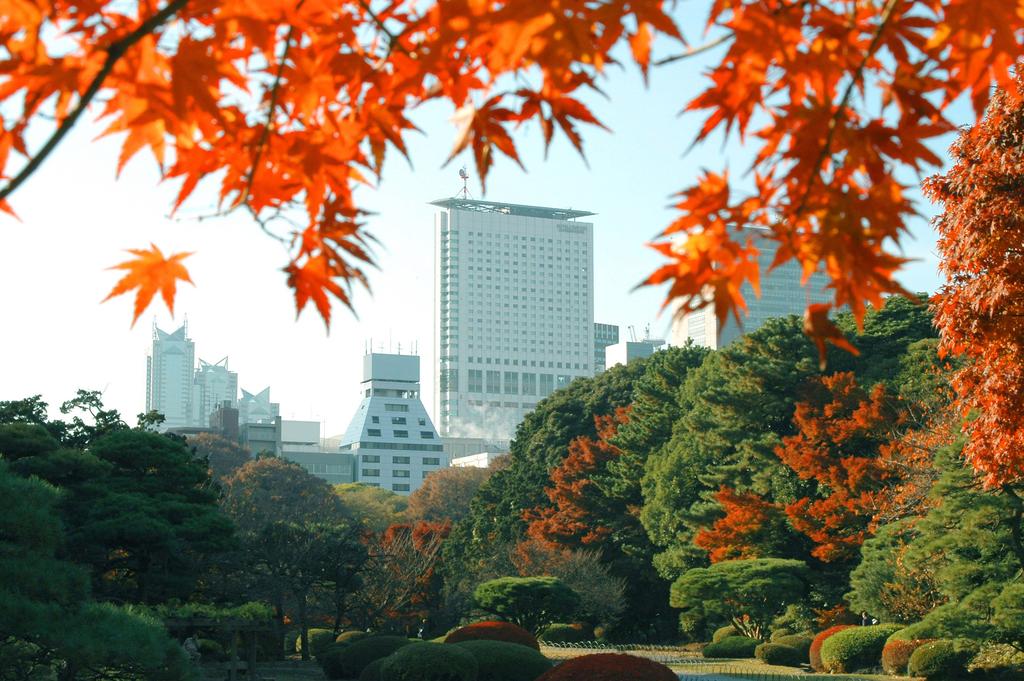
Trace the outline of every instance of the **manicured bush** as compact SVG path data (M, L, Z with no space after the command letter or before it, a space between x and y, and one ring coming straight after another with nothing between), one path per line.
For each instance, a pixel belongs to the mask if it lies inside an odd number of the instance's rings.
M783 636L773 640L772 642L787 646L795 649L799 652L802 664L809 662L809 651L814 638L804 634L792 634L794 635Z
M910 641L898 639L894 640L890 637L883 648L881 658L882 667L885 673L892 675L902 675L906 674L910 656L917 648L931 641L926 639L910 640Z
M867 668L879 666L882 650L889 636L902 628L899 624L880 624L871 626L855 626L836 633L824 640L820 650L820 658L824 671L831 673L848 673Z
M763 643L756 647L754 653L755 657L766 664L792 667L796 667L803 663L806 658L797 649L778 643Z
M728 625L723 627L716 629L712 636L712 642L717 643L728 637L739 636L742 634L732 625Z
M594 631L587 625L579 623L570 624L558 623L550 625L544 629L538 637L539 641L550 643L569 643L595 640Z
M743 636L732 636L722 639L716 643L711 643L704 647L702 653L705 658L750 658L754 657L755 649L761 642L755 639Z
M300 631L297 629L290 629L284 635L284 651L287 655L296 652L298 645L298 640L300 636Z
M534 636L523 628L511 623L496 621L485 621L471 624L453 631L446 636L445 643L453 644L469 640L492 640L516 643L539 650L539 644Z
M477 681L533 681L551 667L551 662L539 652L522 645L499 641L476 640L459 643L454 645L467 651L474 656L478 664Z
M321 653L326 651L322 650L334 642L335 636L332 630L316 628L312 628L307 630L307 637L311 656L316 656ZM295 652L301 654L302 650L302 640L300 635L296 640L295 647Z
M971 659L978 651L978 646L974 642L962 639L953 640L943 639L927 643L919 647L911 654L908 664L908 672L910 676L923 677L929 681L950 681L966 675L966 666Z
M787 636L793 635L795 632L790 629L786 628L773 629L768 640L771 642L774 642L778 639Z
M360 675L358 681L382 681L381 671L380 670L383 663L387 658L380 658L369 663Z
M555 666L535 680L538 681L678 681L678 675L666 666L645 658L626 654L602 653L573 658Z
M888 638L887 642L898 640L908 641L919 640L933 640L941 638L940 632L933 625L923 622L919 622L907 626L895 632Z
M557 577L544 576L540 577L503 577L483 582L476 587L473 594L474 603L478 608L508 621L513 622L532 632L537 632L554 621L565 621L573 616L579 608L580 596Z
M214 660L218 661L226 659L225 651L222 645L216 641L209 639L202 638L197 641L198 650L201 655L203 660Z
M823 671L821 656L820 654L821 648L825 640L837 632L845 630L853 625L837 625L830 627L819 633L815 636L809 649L809 661L812 668L816 671Z
M403 647L384 659L380 667L380 677L389 681L477 681L478 663L473 654L457 645L448 645L425 642L418 642Z
M328 678L341 679L357 679L370 662L390 655L396 651L411 644L410 640L404 637L380 635L364 638L337 648L337 658L336 677L328 674ZM336 651L332 651L328 657L333 657ZM328 671L325 665L325 673Z
M370 633L363 631L356 630L354 631L344 631L337 635L334 642L341 644L349 644L355 641L372 636Z

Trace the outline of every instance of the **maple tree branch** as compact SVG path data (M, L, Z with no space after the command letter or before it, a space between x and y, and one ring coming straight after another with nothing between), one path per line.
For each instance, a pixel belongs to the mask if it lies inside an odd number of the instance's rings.
M408 51L398 43L399 35L395 35L385 24L378 15L370 6L368 0L358 0L359 4L370 17L381 31L387 36L388 42L388 53L397 46L399 50L408 55Z
M840 119L849 106L849 102L855 88L862 80L868 62L872 57L877 49L884 31L892 17L899 0L888 0L883 10L881 20L873 33L871 41L858 66L853 73L838 104L829 121L827 138L815 163L813 173L808 179L806 188L795 213L796 218L802 214L815 183L819 177L822 166L831 154L831 149Z
M663 58L653 62L653 66L661 66L688 58L697 55L715 48L735 38L735 34L731 32L723 35L716 39L695 47L692 47L679 54Z
M167 21L187 4L188 0L172 0L163 8L137 27L126 36L114 42L106 49L107 55L102 67L89 84L74 108L35 155L25 165L0 191L0 202L8 197L35 172L74 126L79 118L99 91L116 64L132 46L144 37L150 34Z

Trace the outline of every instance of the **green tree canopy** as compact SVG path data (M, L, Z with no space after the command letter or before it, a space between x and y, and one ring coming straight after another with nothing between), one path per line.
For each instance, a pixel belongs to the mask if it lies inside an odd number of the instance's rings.
M580 604L579 596L560 580L554 577L503 577L481 583L474 592L474 601L479 608L520 626L536 634L549 624L569 620L573 617Z
M381 532L390 526L404 521L409 499L390 490L359 483L346 483L334 485L334 492L340 501L345 513L354 520L373 532Z

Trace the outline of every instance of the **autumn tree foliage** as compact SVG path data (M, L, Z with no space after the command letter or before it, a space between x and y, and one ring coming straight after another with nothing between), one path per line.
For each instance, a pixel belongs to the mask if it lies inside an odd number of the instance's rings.
M1016 76L995 94L979 124L963 132L951 150L956 162L947 174L929 179L924 186L927 194L944 209L934 223L939 234L940 268L948 281L935 298L936 322L941 332L941 351L949 355L962 355L967 360L953 378L959 412L966 421L968 440L963 453L990 485L1010 485L1024 481L1024 348L1024 199L1021 189L1024 185L1024 75L1018 70Z
M459 520L468 513L470 503L480 487L494 471L492 468L465 467L451 467L433 472L425 478L421 486L409 496L406 515L410 521L439 522L449 521L453 523Z
M789 537L787 518L783 506L769 501L754 493L741 493L723 485L715 496L724 513L711 527L699 531L694 538L694 544L707 552L709 561L716 562L725 560L748 559L785 554L784 543Z
M796 259L808 274L821 268L832 279L835 305L849 305L858 319L886 293L904 291L892 276L904 261L897 248L915 211L897 174L940 162L926 142L952 128L948 104L967 92L977 113L986 107L991 86L1011 87L1010 68L1020 53L1023 17L1016 0L850 0L722 0L712 3L705 26L683 26L692 34L703 28L707 43L690 46L665 0L574 0L558 5L490 0L327 2L323 0L134 3L22 0L0 2L0 102L5 106L0 128L0 209L12 211L8 199L53 152L82 115L91 110L106 122L105 132L124 138L118 170L144 147L152 152L165 178L180 183L176 210L206 177L217 176L220 210L246 209L268 232L281 225L290 256L285 268L299 311L310 301L329 322L332 297L348 306L353 283L365 283L368 233L352 190L380 178L388 149L404 155L415 109L437 99L454 106L458 128L451 155L471 151L482 182L500 154L520 162L512 129L535 120L547 145L558 131L582 150L581 125L602 126L580 98L625 49L646 77L650 69L722 47L705 76L707 86L683 107L708 114L693 142L703 142L718 133L737 133L755 147L751 192L740 191L726 170L708 170L696 185L681 190L677 216L654 246L668 260L647 281L666 284L683 311L711 304L720 318L744 310L741 284L759 286L756 246L738 228L762 226L779 247L775 265ZM172 302L175 282L187 278L180 253L165 256L155 247L135 251L113 295L136 289L136 317L158 291ZM842 342L821 308L808 315L808 330L819 338ZM46 132L36 146L29 130ZM302 216L294 227L289 212Z

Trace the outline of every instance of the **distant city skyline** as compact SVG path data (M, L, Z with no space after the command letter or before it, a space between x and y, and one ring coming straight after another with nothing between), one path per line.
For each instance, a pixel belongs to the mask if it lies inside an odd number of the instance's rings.
M161 328L178 328L186 317L202 358L229 357L243 387L251 390L269 386L284 418L321 420L328 434L341 433L358 402L347 387L358 383L367 340L418 343L423 366L432 366L432 199L455 195L462 188L456 165L440 170L454 136L450 110L434 104L417 113L415 123L426 133L409 139L410 166L397 153L388 157L380 187L358 190L357 202L376 213L365 218L381 245L374 248L379 268L367 272L373 295L357 288L352 295L356 316L336 305L330 334L310 306L296 321L293 293L285 286L286 251L240 211L218 219L195 219L216 212L216 178L197 190L197 199L172 220L166 217L178 187L173 181L162 185L153 159L142 153L114 180L121 140L115 136L95 141L101 128L84 117L48 162L12 198L21 221L0 214L0 320L6 332L0 355L0 401L41 394L54 411L79 388L96 389L130 421L145 408L145 387L141 380L153 318ZM526 126L517 136L526 173L507 160L498 161L487 180L487 200L586 209L594 212L595 320L625 328L652 325L652 335L667 337L671 315L658 313L664 297L661 288L633 288L662 262L644 243L674 218L670 197L696 179L703 166L717 167L723 154L741 167L750 154L733 139L716 138L682 156L703 118L698 114L675 115L681 105L701 87L700 59L653 70L649 89L635 72L610 71L604 84L611 103L593 95L585 100L614 133L588 129L584 135L587 163L558 135L546 158L537 126ZM124 259L123 249L147 246L152 241L166 252L195 251L186 261L196 286L180 286L173 319L159 300L132 327L129 297L99 304L119 276L104 269ZM934 291L938 284L933 232L924 220L916 220L906 256L921 259L904 270L899 279L910 290ZM942 157L953 136L944 136L932 146ZM423 394L434 394L433 375L424 371ZM914 193L924 211L933 210ZM469 191L480 191L475 177Z

